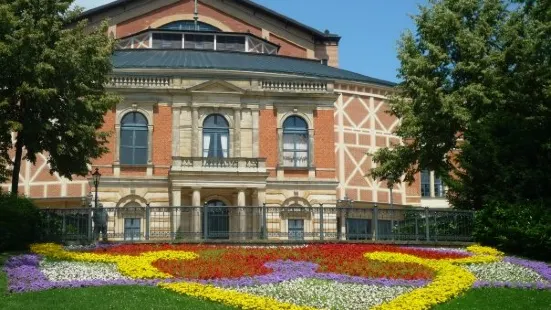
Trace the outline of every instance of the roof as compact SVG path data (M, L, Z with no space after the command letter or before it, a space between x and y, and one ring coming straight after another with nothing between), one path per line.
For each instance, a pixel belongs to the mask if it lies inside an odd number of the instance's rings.
M253 9L261 11L267 15L282 20L291 25L304 30L313 34L319 39L338 42L341 39L340 35L323 32L302 23L270 9L264 6L258 4L250 0L233 0ZM123 6L127 4L137 0L115 0L115 1L90 9L83 12L79 17L83 19L88 18L94 15L99 14L118 7Z
M324 65L317 61L305 59L273 55L215 51L177 49L179 50L133 49L127 50L117 50L112 57L112 62L115 69L193 69L242 71L289 74L320 78L361 82L391 87L396 86L393 82L382 80L345 70Z

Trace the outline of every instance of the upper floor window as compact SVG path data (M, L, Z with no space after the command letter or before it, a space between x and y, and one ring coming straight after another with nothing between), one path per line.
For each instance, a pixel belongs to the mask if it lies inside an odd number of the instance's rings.
M138 165L142 165L147 164L148 158L148 123L146 117L142 114L138 112L130 112L123 117L121 121L120 161L121 164Z
M444 197L445 195L445 191L444 184L441 177L435 175L434 182L434 191L435 197Z
M431 196L430 191L430 171L426 170L423 170L421 173L421 196L424 197L429 197Z
M212 114L207 117L204 121L203 126L203 157L207 157L228 158L229 125L225 118L221 115L217 114Z
M198 21L197 24L197 30L195 27L195 22L192 20L180 20L182 21L177 21L166 24L158 28L163 29L171 30L192 31L221 31L220 29L209 24L202 22Z
M309 159L309 141L308 126L305 120L298 116L290 116L283 122L283 165L287 167L308 167Z

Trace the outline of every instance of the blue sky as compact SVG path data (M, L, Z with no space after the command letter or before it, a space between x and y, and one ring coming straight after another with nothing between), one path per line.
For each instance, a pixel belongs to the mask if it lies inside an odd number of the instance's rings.
M414 25L409 15L417 13L417 4L426 4L427 0L254 0L258 3L322 31L327 29L342 36L340 44L340 67L349 70L377 78L393 81L397 81L396 75L399 63L396 57L396 47L401 34L407 29L414 29ZM113 1L111 0L77 0L76 4L88 9Z

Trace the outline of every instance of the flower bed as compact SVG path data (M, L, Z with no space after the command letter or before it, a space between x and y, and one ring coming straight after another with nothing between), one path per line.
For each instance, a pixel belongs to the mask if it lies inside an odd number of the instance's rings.
M32 245L33 254L12 257L5 264L10 292L20 292L59 288L107 285L158 285L165 289L195 297L221 302L233 306L250 309L309 309L320 308L343 309L373 308L378 309L426 309L455 297L474 287L516 287L528 289L551 289L551 269L547 264L510 257L503 257L503 253L490 248L474 246L465 249L415 248L384 245L349 244L326 244L292 247L271 247L149 244L137 245L120 245L97 247L66 248L53 244Z

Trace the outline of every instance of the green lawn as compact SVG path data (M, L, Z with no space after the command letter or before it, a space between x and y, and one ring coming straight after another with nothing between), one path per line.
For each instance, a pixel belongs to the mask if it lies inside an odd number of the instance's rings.
M547 310L551 309L551 290L544 291L528 290L505 288L482 288L478 289L473 289L461 296L447 303L434 307L438 310L462 310L466 309L473 310L515 310L519 309L528 310Z

